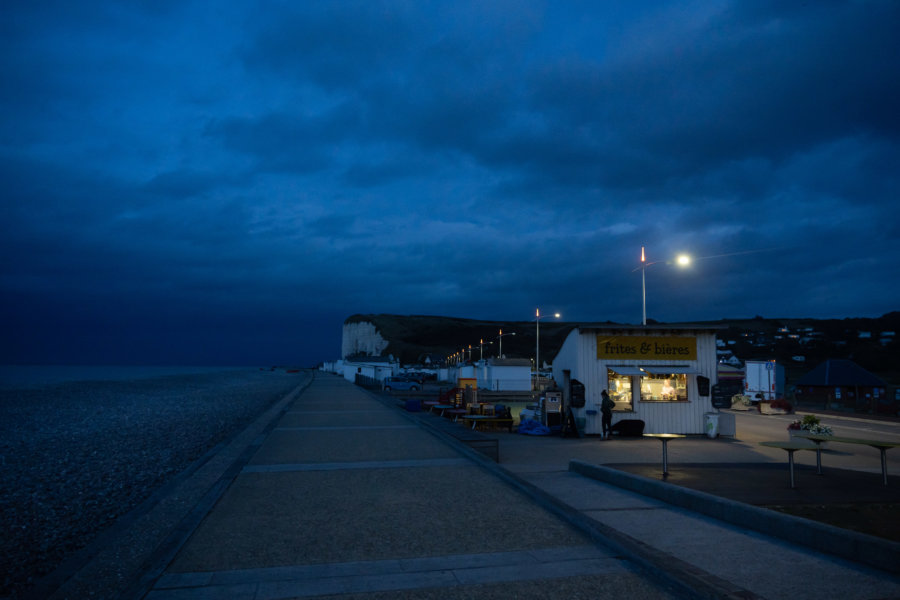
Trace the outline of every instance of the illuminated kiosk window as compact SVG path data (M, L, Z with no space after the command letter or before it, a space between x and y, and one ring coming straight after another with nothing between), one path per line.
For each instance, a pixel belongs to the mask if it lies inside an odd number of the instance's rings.
M688 402L686 374L670 373L647 373L641 378L640 397L641 402Z
M608 385L607 387L610 397L616 404L614 411L633 411L632 375L634 375L637 370L633 368L622 368L614 371L611 367L608 371Z

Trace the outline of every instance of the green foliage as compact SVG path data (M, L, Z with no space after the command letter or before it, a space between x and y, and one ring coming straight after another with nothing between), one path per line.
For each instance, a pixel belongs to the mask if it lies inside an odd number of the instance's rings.
M820 424L820 419L816 416L812 414L807 414L809 415L805 415L801 421L801 428L808 428L812 426Z

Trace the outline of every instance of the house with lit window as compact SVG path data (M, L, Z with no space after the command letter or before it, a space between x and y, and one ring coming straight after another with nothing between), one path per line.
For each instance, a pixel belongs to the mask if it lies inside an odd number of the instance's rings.
M644 421L644 433L705 434L706 413L717 412L712 403L711 389L717 380L716 333L721 327L709 326L671 326L660 324L641 326L606 324L577 326L571 331L553 360L553 377L563 394L563 406L571 408L577 421L583 420L585 434L600 434L602 430L600 408L602 390L606 390L617 405L613 411L613 423L627 419ZM583 384L584 401L571 402L572 382Z

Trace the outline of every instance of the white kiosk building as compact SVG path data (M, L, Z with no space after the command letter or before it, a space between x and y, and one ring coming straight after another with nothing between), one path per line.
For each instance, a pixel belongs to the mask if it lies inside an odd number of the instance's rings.
M602 432L600 406L602 390L606 390L616 403L612 423L629 418L644 421L644 433L702 434L706 432L706 413L717 412L712 404L711 389L717 378L716 331L720 328L712 326L674 326L583 325L571 330L553 361L553 377L563 394L563 407L571 407L576 420L584 419L584 434L598 434ZM584 385L584 406L578 408L570 403L571 383L574 379Z

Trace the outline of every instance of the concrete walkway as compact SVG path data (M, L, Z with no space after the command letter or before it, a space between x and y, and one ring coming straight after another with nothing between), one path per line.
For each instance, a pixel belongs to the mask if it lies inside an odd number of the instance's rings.
M153 582L145 597L149 600L206 598L265 599L327 596L413 598L556 597L579 598L656 598L677 597L665 582L605 544L592 542L591 537L483 468L480 463L410 420L405 412L338 378L318 374L314 382L286 409L212 509Z
M110 597L156 600L313 598L666 598L867 599L900 598L900 579L893 573L815 550L740 525L741 511L754 508L731 500L740 518L726 522L654 497L657 490L678 487L597 465L628 463L646 475L661 458L656 441L538 438L506 433L489 434L499 441L499 464L443 433L439 416L403 411L393 399L366 392L334 376L318 373L308 387L291 394L177 487L123 535L136 556L125 562L121 543L110 543L111 555L84 568L53 598ZM760 459L741 443L689 438L669 447L672 477L722 479L728 464L749 468ZM122 595L94 593L114 563ZM694 462L719 462L719 470L701 470L695 477L683 465ZM601 481L605 473L630 478L622 485ZM704 510L712 497L700 494L697 509ZM876 552L864 544L853 546L855 553ZM645 494L625 489L636 481ZM769 465L769 475L787 478Z

